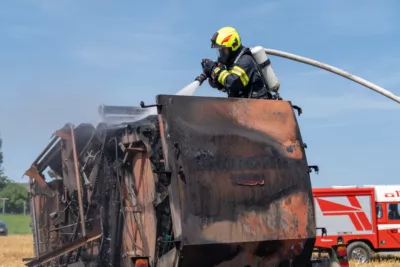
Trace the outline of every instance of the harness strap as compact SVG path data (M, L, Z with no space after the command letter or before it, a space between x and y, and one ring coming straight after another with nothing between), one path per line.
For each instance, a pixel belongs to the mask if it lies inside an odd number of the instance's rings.
M260 68L263 68L270 65L271 63L269 57L266 61L258 65Z
M269 57L266 61L259 65L255 60L252 53L251 52L247 47L243 47L242 49L232 64L236 64L241 57L242 56L248 51L250 52L248 53L251 57L255 66L256 66L257 70L260 74L260 76L261 80L264 85L265 86L256 92L253 92L254 86L253 82L251 85L251 89L249 93L248 98L257 98L265 96L270 94L270 89L269 91L268 85L264 78L261 74L261 70L264 66L268 66L270 63Z

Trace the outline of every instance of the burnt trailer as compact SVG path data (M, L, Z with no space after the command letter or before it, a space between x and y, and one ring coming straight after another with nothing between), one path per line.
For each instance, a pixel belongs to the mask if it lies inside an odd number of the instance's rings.
M55 133L54 138L25 173L30 179L30 195L35 257L26 266L81 266L230 267L309 266L316 235L309 166L294 109L290 101L201 97L170 95L157 95L157 113L132 122L125 118L125 122L92 124L66 125ZM141 105L144 111L153 106Z

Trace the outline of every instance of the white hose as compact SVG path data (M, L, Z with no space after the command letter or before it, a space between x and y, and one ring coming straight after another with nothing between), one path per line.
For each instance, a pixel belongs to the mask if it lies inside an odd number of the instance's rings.
M362 78L340 69L321 62L300 56L293 54L277 50L269 49L265 49L266 54L277 56L289 59L307 64L332 72L362 85L395 101L400 104L400 97L385 89Z

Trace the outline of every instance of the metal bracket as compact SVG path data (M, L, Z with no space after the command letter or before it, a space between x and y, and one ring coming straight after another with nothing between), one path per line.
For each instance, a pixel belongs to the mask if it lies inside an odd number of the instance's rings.
M321 227L321 228L318 227L315 229L323 231L322 232L321 237L327 236L327 231L325 227Z
M276 94L271 97L275 100L283 100L283 99L278 92L273 92Z
M150 105L145 105L144 101L141 101L140 104L141 107L144 108L157 107L162 106L158 104Z
M299 117L302 113L303 113L301 108L299 106L293 105L292 104L293 109L297 110L298 114Z
M313 169L316 174L320 173L319 172L319 166L315 165L312 165L308 166L308 172L311 173L312 171Z

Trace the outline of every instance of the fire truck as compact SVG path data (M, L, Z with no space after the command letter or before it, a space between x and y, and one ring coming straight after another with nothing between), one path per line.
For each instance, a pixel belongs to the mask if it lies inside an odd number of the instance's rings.
M314 188L313 192L316 221L317 226L322 225L329 231L326 236L318 236L316 242L315 246L330 246L335 244L339 236L343 237L344 241L347 245L347 253L350 259L357 260L361 262L365 262L370 260L374 253L385 254L394 254L400 251L400 185L369 185L364 187L352 186L334 186L331 188Z

